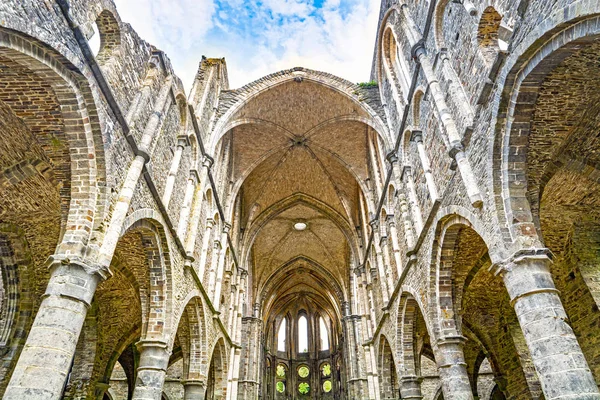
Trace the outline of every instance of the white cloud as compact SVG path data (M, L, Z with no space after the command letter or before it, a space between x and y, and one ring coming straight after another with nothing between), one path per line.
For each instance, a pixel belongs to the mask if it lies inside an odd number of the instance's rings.
M376 0L325 0L319 9L310 0L265 0L261 2L238 0L115 0L122 19L131 23L143 38L165 51L172 61L178 74L189 89L202 55L226 58L231 86L238 87L267 74L283 69L300 66L332 73L355 82L368 80L369 76L380 2Z

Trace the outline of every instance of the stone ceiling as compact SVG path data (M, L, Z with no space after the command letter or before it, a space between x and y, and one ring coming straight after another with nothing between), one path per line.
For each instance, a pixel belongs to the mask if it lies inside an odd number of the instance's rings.
M313 293L339 303L344 294L335 292L347 292L351 255L356 248L355 227L360 225L361 192L370 186L368 161L371 157L367 140L373 129L363 122L370 116L356 101L326 85L309 80L290 80L266 89L249 101L231 117L234 127L226 137L230 138L233 152L233 180L241 206L240 224L244 233L255 298L272 299L296 293ZM306 229L299 231L293 226L298 222L306 223Z

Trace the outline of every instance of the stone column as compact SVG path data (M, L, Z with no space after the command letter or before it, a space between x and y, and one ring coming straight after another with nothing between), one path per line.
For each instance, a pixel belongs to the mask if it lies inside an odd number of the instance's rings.
M206 220L206 225L205 229L200 257L198 264L198 275L200 280L203 282L206 265L211 236L212 230L215 223L211 217Z
M86 264L70 262L66 260L53 262L51 276L43 299L4 395L3 399L55 399L60 398L71 366L79 336L98 283L108 276L101 271L94 271Z
M449 143L448 146L449 155L455 160L466 190L472 205L475 207L481 207L483 203L482 197L476 179L469 161L466 156L461 140L462 139L457 130L456 123L445 100L445 94L442 90L433 69L431 61L426 53L423 39L416 26L411 16L407 5L403 4L401 9L404 20L402 25L407 39L412 47L412 55L420 64L430 90L438 117L442 124Z
M184 391L184 395L183 400L205 400L206 386L205 382L198 380L187 380L183 381Z
M213 303L214 308L217 309L218 305L214 301L215 288L216 284L216 279L217 269L221 252L224 251L222 243L218 239L213 241L213 248L211 256L210 264L210 268L208 274L208 281L206 286L206 290L210 298Z
M423 398L421 391L421 383L422 379L416 376L412 375L413 376L403 376L400 383L401 387L400 388L402 399L416 399L418 400Z
M389 294L390 292L389 283L386 276L384 263L383 258L379 244L376 243L377 239L380 236L377 234L378 226L378 220L373 220L370 224L372 228L375 233L374 242L373 240L374 245L375 257L375 261L377 269L377 274L379 278L379 286L381 294L382 307L389 302Z
M495 265L496 273L501 274L527 343L546 399L600 399L600 393L574 333L568 322L568 318L560 300L559 293L554 285L550 270L551 254L548 249L526 249L517 252L507 260Z
M139 152L131 163L119 194L118 200L113 209L111 219L106 231L99 253L98 259L100 266L109 266L115 251L132 198L143 169L145 165L150 159L151 149L154 138L158 132L163 113L170 107L170 94L172 87L172 78L170 75L163 85L156 101L154 112L149 118L146 124L139 146Z
M431 201L435 202L439 197L437 189L432 173L429 160L424 145L422 137L422 132L419 130L413 130L411 136L411 140L416 143L422 168L423 168L426 181L430 196Z
M219 311L221 302L220 300L225 263L226 252L228 241L228 233L231 227L231 225L225 222L224 222L220 240L221 246L218 259L217 266L215 273L215 284L213 298L213 304L216 310Z
M203 198L204 196L203 189L208 179L209 171L213 163L212 158L205 156L203 160L199 176L197 176L197 182L193 197L193 203L191 212L191 216L188 221L187 215L184 219L184 213L183 209L179 224L178 231L180 238L185 238L185 250L188 255L193 255L197 234L199 229L199 225L202 212ZM189 216L190 211L186 211Z
M422 217L422 213L419 205L415 186L414 181L412 174L411 167L408 165L404 165L401 174L401 178L407 190L408 201L413 219L417 236L420 235L424 225Z
M405 235L406 243L409 249L413 247L415 242L414 234L413 229L413 225L410 218L409 212L409 208L407 203L405 194L400 191L399 198L399 205L401 210L404 227L405 231ZM392 166L393 172L396 179L396 184L399 189L402 186L407 187L404 184L402 177L402 172L398 160L398 155L394 152L390 152L386 157Z
M387 221L390 232L391 239L391 243L393 254L396 264L398 279L401 275L403 266L400 251L398 236L395 219L394 215L388 215L388 221Z
M463 350L463 344L466 339L461 336L448 336L437 341L437 350L435 355L439 370L443 393L445 400L473 400L473 396L466 366Z
M172 159L171 166L166 179L165 187L162 199L163 204L166 210L167 209L171 199L175 182L176 180L178 171L180 166L183 153L185 147L189 140L184 136L178 138L177 146Z
M196 218L196 226L199 222L200 216L192 215L190 218L192 204L197 187L199 183L199 177L197 169L191 169L187 180L185 193L180 213L177 229L177 234L184 245L187 255L192 256L193 248L188 252L188 245L186 236L195 216Z
M137 370L137 377L135 387L133 394L133 400L161 400L162 396L163 386L170 356L170 352L167 344L161 341L146 340L142 340L136 344L141 356Z
M472 125L474 118L473 110L460 80L450 62L447 49L443 48L439 54L442 64L442 72L447 82L449 82L449 89L451 96L456 97L455 103L460 108L465 119L465 125Z

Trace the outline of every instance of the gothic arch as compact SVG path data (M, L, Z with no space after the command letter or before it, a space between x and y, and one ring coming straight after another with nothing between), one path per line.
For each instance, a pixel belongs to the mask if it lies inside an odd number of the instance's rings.
M172 343L174 339L172 335L172 280L170 248L162 218L158 219L155 210L142 209L135 212L125 220L121 238L130 233L140 234L150 269L149 279L150 279L148 308L143 317L142 338L164 340Z
M183 321L188 323L187 330L188 337L184 338L189 342L186 343L187 353L183 355L185 360L184 367L184 379L189 380L205 380L208 372L207 334L206 317L205 309L202 297L197 291L192 291L183 302L185 305L176 325L180 325Z
M584 44L596 40L599 34L600 6L595 2L578 1L556 12L536 27L511 54L506 63L501 100L496 100L497 108L494 139L490 150L493 155L492 173L494 184L494 199L503 236L507 246L516 243L526 246L542 245L527 192L527 185L522 183L526 178L526 163L517 162L513 168L508 166L518 158L526 158L527 146L522 144L522 138L527 137L530 127L530 118L522 122L516 118L535 105L538 93L547 73ZM528 91L521 91L525 86Z
M434 225L436 229L431 254L431 263L429 273L429 296L428 313L433 324L432 329L433 337L439 339L449 335L454 336L461 334L461 327L457 325L457 318L455 311L456 294L454 290L453 269L454 250L460 233L463 228L473 231L482 241L486 248L486 252L490 247L488 242L484 240L485 232L483 226L473 214L459 207L451 207L444 209L440 209Z
M68 209L62 211L66 230L61 232L62 242L70 242L71 252L75 254L72 247L82 247L88 242L91 232L100 222L103 216L97 215L96 204L99 195L98 184L105 181L103 141L92 94L87 81L73 65L62 55L37 40L0 27L0 57L10 63L13 68L22 70L26 75L46 86L49 94L58 105L61 116L60 130L55 131L55 142L64 148L63 154L54 160L61 175L65 177L61 194L62 202L69 204ZM35 107L36 102L30 100L28 114L23 116L25 124L38 118L45 118ZM28 89L23 88L19 91L22 96L27 96ZM2 97L0 99L11 106L11 99ZM73 190L78 192L78 198L70 197Z
M277 86L288 82L297 81L308 81L332 89L338 94L349 100L362 110L365 111L370 118L370 124L380 136L383 140L387 148L391 149L393 146L393 139L382 119L372 107L365 102L361 102L354 93L356 90L357 86L343 79L327 73L296 67L296 68L282 71L268 75L258 80L244 86L236 91L237 95L233 103L218 120L215 124L207 148L207 153L213 153L222 137L227 133L231 118L248 103L270 89Z
M120 50L121 42L121 32L120 25L114 13L107 9L103 9L98 15L95 21L100 37L100 48L98 53L95 57L98 63L102 65L106 63Z
M227 378L227 353L223 338L219 338L212 347L211 356L209 364L207 393L206 394L206 398L215 399L224 399L226 394Z

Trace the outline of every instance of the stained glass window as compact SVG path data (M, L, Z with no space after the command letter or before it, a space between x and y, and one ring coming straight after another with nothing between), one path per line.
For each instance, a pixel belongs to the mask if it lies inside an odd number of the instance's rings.
M286 373L285 367L281 364L277 366L276 371L276 375L281 378L285 377Z
M305 366L301 366L298 370L298 373L301 378L307 378L310 372L309 368Z
M284 382L280 381L279 380L276 384L276 388L277 392L282 393L284 393L285 389L285 385Z
M310 387L308 383L304 382L303 382L298 385L298 390L300 394L308 394L310 390Z

